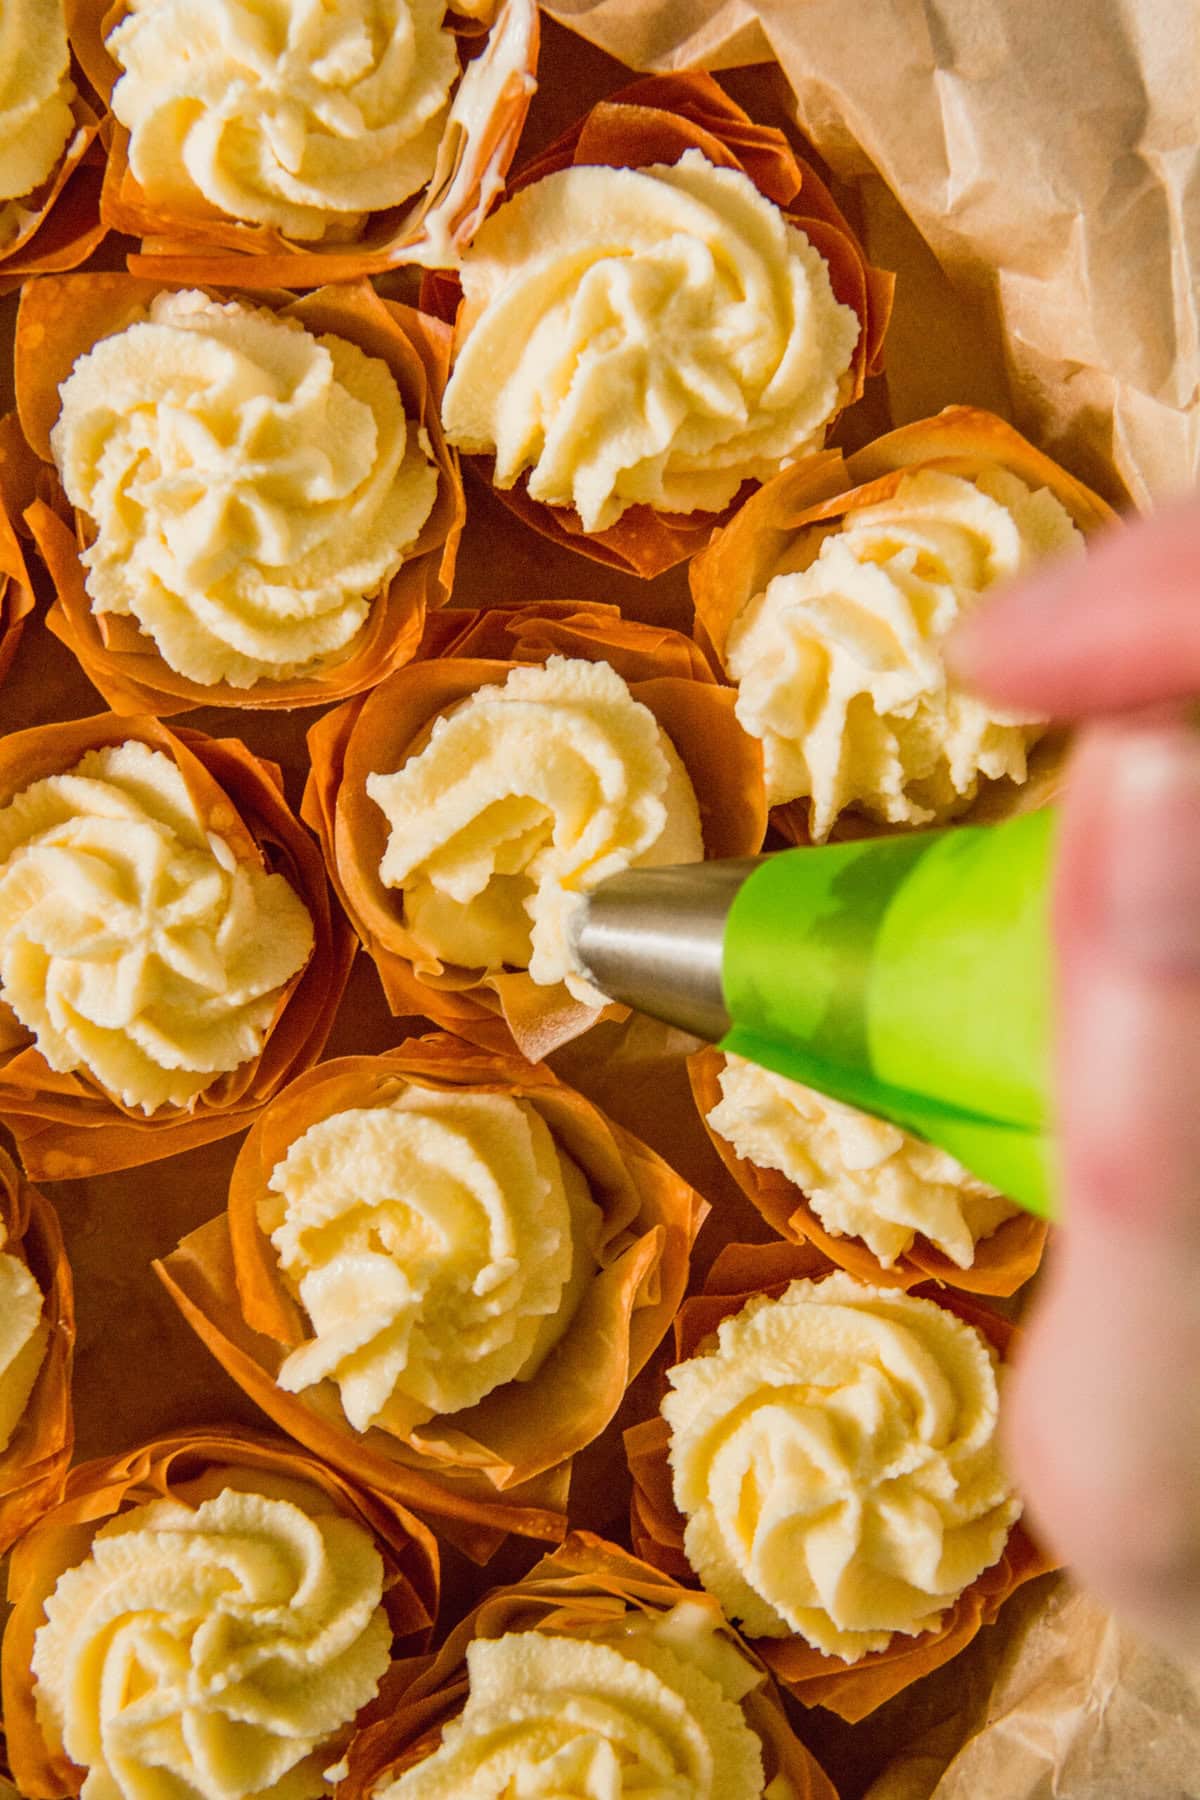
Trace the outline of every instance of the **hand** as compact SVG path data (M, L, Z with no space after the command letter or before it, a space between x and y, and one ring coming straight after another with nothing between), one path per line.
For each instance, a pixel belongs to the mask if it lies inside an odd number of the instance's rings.
M973 617L952 642L951 660L958 674L999 701L1035 712L1085 721L1065 797L1055 903L1058 968L1057 1112L1063 1225L1013 1389L1009 1428L1012 1459L1034 1523L1086 1584L1175 1654L1200 1656L1200 724L1189 722L1187 701L1200 695L1200 504L1194 503L1115 533L1083 563L1049 570Z

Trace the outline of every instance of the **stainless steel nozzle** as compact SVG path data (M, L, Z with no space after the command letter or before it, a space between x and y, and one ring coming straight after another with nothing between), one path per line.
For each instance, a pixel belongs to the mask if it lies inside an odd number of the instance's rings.
M731 1028L722 985L723 944L726 920L735 895L761 857L629 870L600 883L573 916L569 932L572 954L585 977L610 998L713 1042Z

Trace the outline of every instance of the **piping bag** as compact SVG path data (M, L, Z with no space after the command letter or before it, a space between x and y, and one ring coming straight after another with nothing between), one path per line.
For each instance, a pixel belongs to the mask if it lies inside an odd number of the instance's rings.
M898 1125L947 1150L972 1172L1033 1213L1052 1217L1053 1144L1049 1132L1051 1033L1050 893L1056 814L1048 807L989 826L967 826L776 852L755 858L626 871L599 884L570 922L572 950L583 972L605 995L718 1044L720 1048Z

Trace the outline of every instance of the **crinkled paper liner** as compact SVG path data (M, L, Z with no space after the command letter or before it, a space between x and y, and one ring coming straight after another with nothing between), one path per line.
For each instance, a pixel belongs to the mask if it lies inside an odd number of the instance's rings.
M317 1060L331 1028L354 954L353 938L332 905L318 852L287 807L277 767L255 756L239 739L213 739L188 729L173 732L156 719L104 715L41 726L0 739L0 806L40 779L71 769L89 750L134 739L170 756L179 768L206 829L219 834L241 860L283 875L304 902L314 925L315 946L307 963L283 988L260 1056L214 1082L189 1108L166 1105L149 1116L125 1106L84 1071L62 1074L52 1071L10 1009L0 1000L0 1113L17 1142L26 1172L34 1179L60 1180L137 1166L224 1137L244 1128L285 1082Z
M44 1357L21 1420L7 1448L0 1453L0 1554L62 1494L74 1441L71 1395L71 1378L75 1340L73 1284L57 1215L47 1198L24 1179L4 1151L0 1148L0 1250L23 1261L40 1288L49 1335Z
M264 293L214 294L215 299L239 298L298 321L314 334L337 334L386 364L396 381L410 426L425 429L440 480L434 506L403 565L372 605L360 633L339 660L311 674L239 688L227 682L199 683L173 670L133 616L95 614L79 553L95 536L93 523L70 503L48 467L41 485L46 491L24 513L57 592L46 624L71 650L110 706L119 712L170 716L203 706L269 709L309 706L344 698L372 687L414 655L428 611L446 603L452 587L456 554L466 512L457 457L442 435L438 409L449 363L449 328L410 307L380 298L365 280L303 296ZM60 388L77 358L142 315L156 295L178 287L119 273L88 272L27 284L22 297L16 332L16 384L21 422L31 449L52 469L50 435L60 412Z
M690 148L699 149L714 165L740 170L800 228L827 262L835 296L857 314L861 328L841 408L860 398L867 375L878 372L892 300L893 277L869 264L855 234L813 167L793 150L781 130L756 124L707 74L688 74L640 80L596 104L578 124L521 170L509 183L510 195L555 171L577 164L636 168L677 161ZM524 524L555 541L599 561L644 578L658 576L703 547L715 526L734 516L751 483L723 513L669 514L645 505L631 506L608 530L587 533L575 508L551 506L530 498L525 477L513 488L494 487L498 497ZM455 315L461 291L455 278L432 276L426 286L427 303L448 318ZM468 458L491 484L493 458Z
M540 32L536 0L499 0L491 28L463 16L450 18L466 65L449 109L433 176L422 194L393 208L370 215L357 241L317 245L291 240L273 227L238 221L223 215L193 216L155 211L128 167L129 132L109 112L104 123L110 151L100 204L106 227L143 239L141 254L129 257L131 272L184 282L277 284L291 288L310 287L383 272L407 263L441 266L454 263L462 246L469 242L504 181L535 87ZM94 88L108 104L120 70L103 45L128 8L124 0L67 0L68 22L74 48Z
M606 661L630 684L632 695L652 710L685 765L698 798L706 856L733 857L757 853L766 827L760 747L736 724L733 691L719 686L695 645L678 633L622 619L615 606L565 601L499 605L482 612L449 610L431 618L416 659L366 696L323 716L308 737L312 766L301 814L319 835L332 880L363 944L376 963L390 1005L395 1014L420 1013L484 1048L504 1053L516 1046L529 1061L540 1060L584 1031L604 1014L575 999L563 985L537 986L526 971L481 971L442 963L419 946L403 924L401 898L383 885L379 872L389 832L385 815L365 792L368 774L398 770L433 718L486 684L501 684L516 665L542 663L552 654Z
M0 419L0 683L8 672L20 641L24 622L34 608L34 594L30 575L17 533L17 528L24 507L29 459L15 414Z
M823 1225L805 1193L780 1170L759 1166L739 1156L730 1142L710 1125L708 1116L721 1100L720 1075L726 1060L721 1050L709 1046L687 1059L695 1103L712 1144L737 1185L775 1232L794 1243L811 1243L832 1262L865 1282L908 1289L929 1281L970 1293L999 1297L1011 1296L1037 1272L1047 1237L1047 1224L1026 1212L1004 1221L995 1233L977 1242L973 1264L962 1269L920 1233L890 1268L882 1265L861 1238L832 1232Z
M577 1532L515 1585L496 1588L456 1625L437 1654L395 1664L382 1685L379 1704L380 1718L359 1730L347 1753L347 1773L336 1790L336 1800L366 1800L383 1785L434 1752L448 1723L461 1712L469 1691L465 1656L470 1642L528 1630L544 1630L562 1634L620 1619L631 1611L652 1617L697 1596L624 1550L589 1533ZM792 1800L838 1800L833 1786L791 1728L769 1676L741 1702L747 1722L762 1742L767 1783L781 1775L789 1781ZM733 1628L724 1623L725 1633L755 1663L756 1659ZM716 1620L722 1617L714 1602L710 1602Z
M63 1501L28 1532L11 1554L7 1593L12 1609L2 1647L3 1713L11 1768L22 1793L57 1799L78 1794L86 1774L47 1741L38 1724L32 1663L35 1634L45 1618L44 1605L63 1572L86 1559L96 1528L119 1512L170 1496L175 1488L213 1469L251 1470L315 1485L340 1512L371 1533L384 1562L384 1602L399 1656L420 1652L428 1641L438 1605L439 1563L436 1540L399 1502L360 1489L300 1449L265 1434L216 1425L177 1432L120 1455L83 1464L70 1472Z
M361 1483L436 1519L440 1531L476 1560L486 1560L510 1531L555 1542L564 1535L571 1459L609 1426L630 1384L667 1332L686 1289L691 1245L708 1208L699 1195L655 1154L547 1070L437 1034L408 1041L381 1057L349 1057L322 1064L297 1080L262 1114L242 1149L231 1181L229 1209L189 1236L156 1270L186 1318L231 1376L277 1424ZM464 1090L512 1095L530 1104L583 1173L604 1221L596 1274L563 1338L533 1378L504 1384L474 1406L417 1427L403 1439L378 1426L360 1434L346 1420L333 1381L299 1394L284 1393L275 1380L285 1357L312 1335L306 1317L285 1284L257 1213L272 1171L309 1126L342 1110L389 1105L411 1084L440 1091Z
M850 1666L813 1648L798 1637L749 1639L752 1647L784 1687L805 1705L820 1705L854 1724L918 1679L943 1665L969 1644L983 1625L992 1623L1005 1601L1019 1586L1056 1566L1017 1522L1000 1559L965 1590L937 1628L914 1638L897 1633L887 1649L869 1654ZM834 1266L813 1244L730 1245L715 1261L703 1293L686 1300L675 1322L675 1361L688 1359L724 1318L736 1313L757 1293L778 1297L793 1279L822 1279ZM685 1522L674 1503L669 1455L669 1430L660 1413L626 1431L625 1444L634 1485L631 1520L634 1549L651 1563L686 1583L699 1585L683 1551ZM914 1291L955 1313L982 1333L1002 1357L1007 1357L1015 1329L1007 1320L964 1297L932 1286Z
M101 120L87 98L77 89L72 103L73 131L51 175L30 197L18 234L0 254L0 295L10 292L28 277L76 268L97 248L109 229L100 219L100 197L104 163L101 145Z
M932 468L969 478L987 468L1001 466L1034 487L1046 487L1056 496L1085 537L1112 526L1116 516L1106 502L993 414L974 407L951 406L934 417L904 425L846 458L837 450L783 472L759 490L690 565L689 576L696 612L695 638L717 666L725 670L728 635L737 617L777 574L799 566L801 534L834 526L852 511L890 499L906 471ZM1065 758L1064 734L1050 730L1030 753L1028 781L983 782L976 800L958 816L957 823L996 820L1045 802L1060 785ZM809 843L808 802L799 800L771 808L771 824L793 844ZM833 829L835 839L902 830L847 812Z

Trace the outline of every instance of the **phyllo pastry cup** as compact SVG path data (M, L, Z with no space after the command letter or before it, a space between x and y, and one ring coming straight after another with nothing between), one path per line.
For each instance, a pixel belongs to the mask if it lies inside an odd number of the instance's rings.
M333 906L317 848L287 807L277 766L255 756L241 741L170 729L155 719L103 715L28 729L0 740L0 1106L31 1178L57 1180L134 1167L241 1131L283 1084L318 1058L332 1024L354 953L353 938Z
M718 1732L735 1753L743 1750L742 1729L757 1743L765 1794L772 1800L837 1800L831 1783L791 1728L773 1683L759 1662L709 1599L690 1592L628 1552L588 1533L576 1532L518 1583L494 1589L455 1627L437 1653L395 1664L385 1680L378 1719L363 1728L351 1743L336 1800L379 1800L457 1735L463 1776L495 1768L502 1784L513 1740L535 1746L526 1768L535 1779L543 1757L595 1754L614 1741L623 1764L634 1761L634 1746L649 1752L652 1766L714 1800L735 1800L735 1789L719 1786L722 1758L697 1757L690 1767L686 1751L701 1743L710 1755ZM551 1676L546 1688L508 1692L506 1664L524 1678L531 1655ZM594 1793L577 1767L563 1769L555 1794ZM636 1678L622 1682L622 1646L645 1655ZM751 1800L756 1783L736 1788L736 1800ZM510 1791L481 1785L481 1795ZM479 1675L489 1686L487 1696L478 1693Z
M57 590L47 620L115 711L169 716L203 706L275 709L317 705L369 689L406 661L417 648L427 613L448 599L465 509L456 454L446 446L437 414L448 365L449 332L439 321L377 295L365 280L297 297L275 291L209 295L119 273L89 273L29 284L22 296L16 335L16 379L21 423L32 450L48 467L26 518Z
M72 1470L62 1502L28 1532L12 1555L9 1573L10 1615L3 1642L3 1706L11 1767L22 1794L75 1797L86 1781L126 1795L169 1774L182 1790L213 1800L240 1787L264 1800L295 1792L321 1793L320 1769L337 1761L356 1724L367 1719L391 1657L419 1653L428 1642L439 1599L437 1544L425 1528L394 1501L368 1493L280 1438L216 1425L174 1433L110 1459L93 1460Z
M0 1374L0 1554L61 1495L73 1446L71 1382L75 1335L73 1285L57 1215L48 1200L22 1176L0 1148L0 1282L6 1298L0 1325L0 1346L5 1352Z
M736 1317L757 1336L775 1330L775 1320L761 1310L807 1284L834 1282L826 1303L868 1310L864 1341L872 1347L823 1426L802 1369L791 1386L778 1376L793 1365L782 1342L758 1389L746 1394L728 1429L783 1435L797 1458L763 1462L785 1483L827 1456L825 1522L779 1495L777 1514L770 1510L770 1491L759 1494L762 1516L751 1520L752 1563L733 1578L740 1594L726 1612L776 1613L770 1635L741 1626L752 1647L783 1686L805 1705L821 1705L853 1724L966 1647L1017 1587L1055 1566L1015 1519L1020 1505L993 1492L995 1470L982 1468L982 1430L961 1423L957 1384L946 1371L944 1402L954 1415L942 1423L960 1500L980 1513L948 1511L940 1553L925 1567L934 1543L928 1532L944 1487L932 1437L904 1473L902 1444L888 1441L886 1420L908 1416L927 1433L932 1421L905 1387L940 1365L929 1357L934 1337L957 1344L964 1371L974 1361L987 1388L987 1360L1011 1356L1015 1330L1007 1320L967 1297L931 1285L911 1295L861 1285L832 1265L813 1244L730 1245L714 1263L703 1293L686 1301L675 1322L675 1355L690 1379L697 1360L716 1354L718 1327ZM876 1577L851 1555L837 1580L838 1603L864 1622L850 1630L808 1604L809 1556L837 1561L844 1549L836 1518L843 1510L839 1470L852 1440L865 1467L898 1458L886 1541L894 1546L910 1529L922 1582L935 1586L950 1564L978 1559L979 1546L969 1536L955 1549L954 1532L1003 1536L1003 1548L927 1629L879 1627L886 1645L862 1653L861 1637L877 1633L860 1610L865 1576ZM635 1552L682 1582L699 1582L685 1545L707 1560L724 1538L706 1514L719 1514L741 1452L727 1440L715 1455L733 1462L715 1472L720 1485L689 1522L676 1504L672 1465L673 1434L665 1416L658 1414L625 1432L626 1449L633 1481L632 1533ZM805 1608L808 1630L840 1642L838 1651L824 1651L784 1624L766 1592L787 1568L804 1571L805 1593L787 1597L776 1587L773 1599ZM915 1362L888 1352L889 1314L916 1301L930 1312L904 1329L918 1348ZM913 1584L888 1568L884 1545L884 1611L907 1611ZM782 1564L779 1530L796 1534ZM930 1488L923 1498L921 1469L928 1463ZM666 1411L679 1399L663 1387ZM753 1367L746 1367L743 1380L754 1390ZM871 1323L870 1305L876 1304L882 1323ZM722 1414L713 1410L707 1424L719 1427Z
M707 1209L700 1197L655 1154L544 1068L435 1034L378 1056L340 1058L309 1071L272 1102L246 1140L232 1178L228 1211L197 1230L156 1268L179 1308L234 1380L284 1429L354 1479L413 1508L479 1561L511 1532L555 1542L563 1537L572 1458L610 1424L629 1385L664 1336L686 1289L690 1248Z
M893 278L874 268L819 176L778 129L758 125L705 73L644 78L594 106L579 123L514 177L456 274L430 277L427 303L456 321L456 362L443 410L447 430L518 518L558 543L645 578L657 575L695 552L753 483L819 448L831 421L862 394L865 377L879 368Z
M228 0L168 0L156 8L123 0L67 0L76 51L108 109L109 156L100 208L107 226L143 240L131 269L192 282L233 282L308 287L382 273L403 264L452 265L502 185L534 90L540 25L535 0L472 0L451 12L432 0L393 0L380 32L379 10L360 3L291 14L284 44L242 42L238 8ZM176 59L178 41L191 42L186 67Z
M757 1136L765 1149L760 1161L739 1153L723 1123L723 1076L729 1060L711 1045L687 1059L693 1096L711 1142L739 1188L778 1235L796 1244L810 1243L834 1263L864 1281L907 1289L930 1281L982 1295L1009 1296L1031 1278L1040 1262L1047 1235L1046 1222L1003 1202L957 1166L946 1152L918 1144L896 1127L865 1119L857 1132L850 1110L829 1102L831 1118L810 1118L802 1136L777 1092L792 1085L775 1076L754 1075L756 1118L749 1122L748 1135ZM779 1163L809 1164L829 1192L833 1207L822 1207ZM877 1238L877 1251L863 1237L864 1228ZM836 1230L829 1216L844 1221Z
M683 849L645 852L667 862L756 854L766 825L760 750L735 722L733 692L717 684L704 657L680 633L623 620L615 606L565 601L501 606L478 612L449 610L430 618L417 658L368 695L325 715L308 732L312 769L301 813L321 838L332 880L360 939L376 963L392 1012L422 1015L483 1047L539 1060L588 1028L603 1012L603 998L570 975L531 976L529 931L530 859L547 853L538 821L552 815L555 834L598 830L599 809L612 792L591 762L593 708L628 708L629 695L658 722L660 779L668 781L667 796L691 785L692 838ZM580 668L586 663L607 665L594 678L606 688L626 683L627 696L577 694L550 734L551 711L531 712L533 694L516 704L460 770L447 771L425 803L408 808L413 820L436 835L445 809L451 840L476 832L485 851L495 838L498 879L480 871L446 874L431 853L412 877L385 884L385 860L395 856L398 832L375 797L438 740L443 720L453 726L474 696L503 707L489 690L548 679L581 684ZM608 841L596 844L574 873L566 866L554 892L531 899L549 920L546 938L597 869L616 868ZM446 951L447 918L457 904L468 917L474 963ZM585 801L555 799L545 785L577 778ZM644 803L635 779L620 787L634 811ZM410 914L415 879L420 881L418 931ZM487 910L487 941L476 935L481 904ZM596 755L611 767L611 738ZM548 768L535 768L542 745ZM639 712L639 734L650 724Z
M894 431L843 460L839 452L785 471L758 491L691 565L697 639L739 690L738 717L764 744L772 824L794 843L927 825L998 818L1040 804L1052 794L1062 773L1064 739L1046 723L993 708L957 685L946 672L941 645L956 619L992 586L1020 576L1046 556L1083 555L1087 538L1114 521L1106 503L994 414L961 405Z
M99 214L103 163L100 116L79 83L79 72L72 60L68 30L69 0L52 0L50 7L27 0L7 0L5 23L5 65L0 70L0 296L31 275L72 269L84 262L108 231Z
M15 413L0 419L0 682L8 672L21 639L24 623L34 607L34 594L29 571L18 534L18 527L26 499L29 458Z

